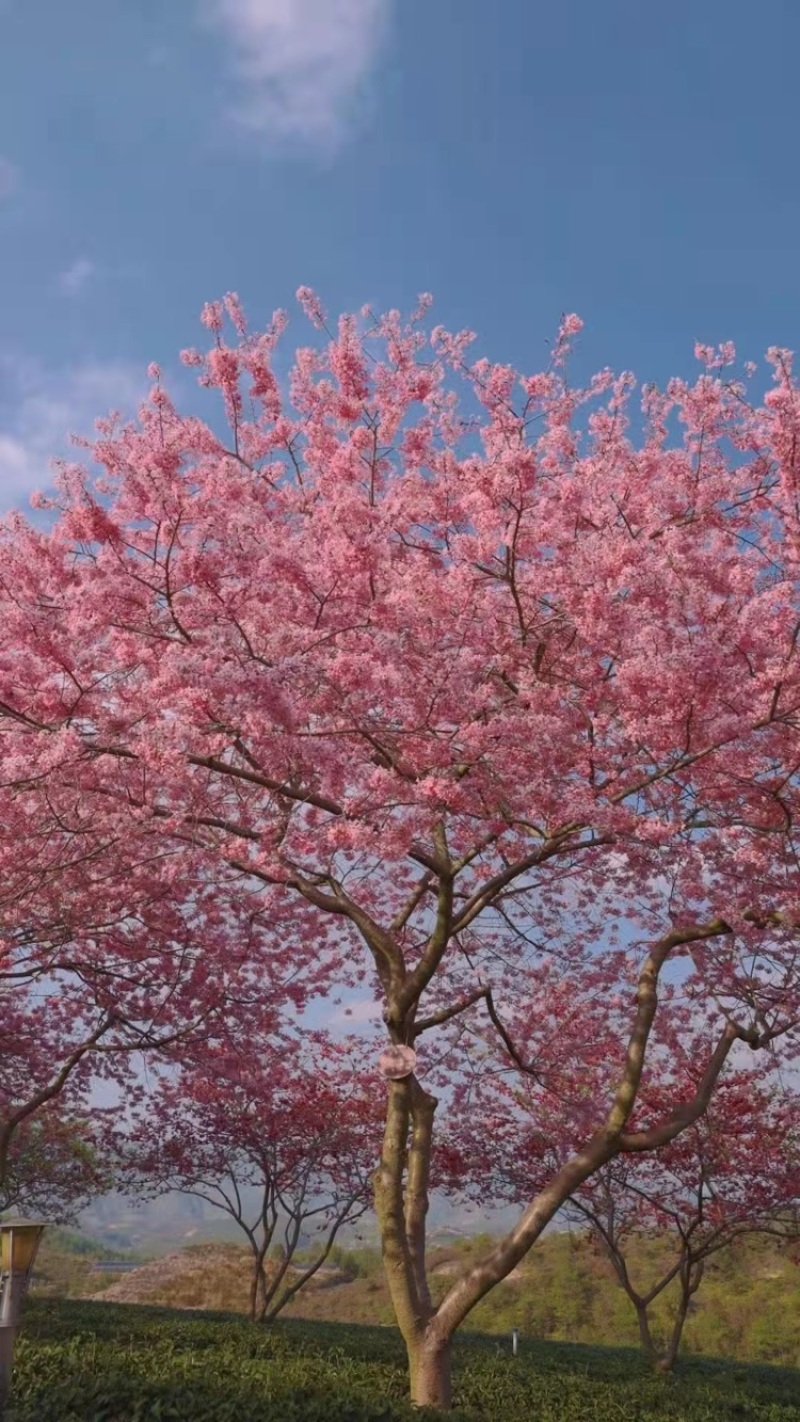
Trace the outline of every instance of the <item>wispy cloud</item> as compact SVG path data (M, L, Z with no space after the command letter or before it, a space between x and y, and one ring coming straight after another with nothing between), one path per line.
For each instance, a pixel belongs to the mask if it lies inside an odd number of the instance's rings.
M70 434L92 434L94 420L115 408L131 416L145 391L146 383L141 374L122 364L88 364L68 371L49 372L32 363L20 364L4 357L0 362L0 375L4 398L0 410L0 507L7 508L26 503L31 493L51 486L53 477L50 462L54 456L83 457L70 443Z
M0 201L9 197L17 187L19 174L14 164L7 158L0 154Z
M270 138L300 140L328 150L337 147L346 135L358 99L379 52L392 0L201 0L200 15L204 23L220 31L226 39L241 93L231 112L239 122Z
M83 290L94 275L96 269L94 263L86 257L80 257L59 274L58 281L59 289L64 296L76 296Z

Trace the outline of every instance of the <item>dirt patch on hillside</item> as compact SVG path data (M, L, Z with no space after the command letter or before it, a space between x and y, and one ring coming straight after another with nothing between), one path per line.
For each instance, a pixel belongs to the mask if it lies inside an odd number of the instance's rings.
M168 1254L128 1273L104 1290L91 1296L97 1301L120 1303L178 1304L185 1308L212 1308L217 1306L208 1299L223 1286L226 1296L233 1294L236 1301L228 1300L224 1306L240 1309L246 1308L249 1276L249 1262L245 1252L233 1246L210 1245Z
M249 1252L234 1245L213 1245L195 1246L164 1256L128 1273L102 1291L90 1296L96 1301L119 1303L162 1305L180 1308L248 1312L252 1262ZM334 1266L322 1266L304 1290L317 1292L348 1282L348 1276ZM289 1275L296 1278L296 1271L290 1268Z

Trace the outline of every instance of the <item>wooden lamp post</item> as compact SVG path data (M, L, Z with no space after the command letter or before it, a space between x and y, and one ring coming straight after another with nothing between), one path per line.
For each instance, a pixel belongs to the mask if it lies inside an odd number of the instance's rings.
M45 1226L43 1222L16 1218L0 1220L0 1420L4 1415L11 1384L14 1342L20 1325L22 1311L37 1251Z

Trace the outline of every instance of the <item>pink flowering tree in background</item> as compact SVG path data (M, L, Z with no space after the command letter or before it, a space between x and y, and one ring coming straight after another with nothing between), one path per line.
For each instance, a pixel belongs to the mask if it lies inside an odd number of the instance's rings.
M105 1152L97 1109L91 1110L86 1103L82 1112L67 1109L59 1102L41 1110L14 1134L6 1163L4 1179L0 1188L0 1211L64 1224L70 1222L98 1196L114 1188L113 1166Z
M657 1371L670 1372L677 1360L687 1315L704 1276L707 1260L747 1234L771 1234L795 1248L800 1229L800 1096L783 1083L773 1054L762 1053L747 1065L732 1066L722 1075L704 1113L656 1151L646 1146L654 1125L665 1118L674 1099L693 1100L702 1086L695 1073L703 1036L694 1007L683 1003L680 985L666 983L668 1042L655 1032L624 1149L586 1179L562 1206L561 1221L587 1226L635 1310L643 1350ZM613 1000L558 1001L567 986L554 975L542 984L543 998L537 1011L540 1032L536 1056L526 1060L517 1043L527 1039L520 1023L497 1023L501 1052L488 1024L470 1035L471 1071L462 1074L454 1092L454 1110L439 1140L435 1158L438 1183L470 1205L521 1206L529 1195L532 1182L546 1183L564 1167L590 1133L598 1102L607 1098L614 1081L613 1041L619 1029ZM634 1279L629 1255L643 1238L653 1238L664 1246L649 1267L656 1272L644 1285ZM653 1306L665 1294L672 1315L666 1339L657 1336L664 1319L655 1320ZM582 1050L583 1073L577 1078L573 1064ZM592 1055L584 1049L587 1037L595 1045ZM552 1033L541 1030L549 1018Z
M354 1044L335 1042L318 1033L276 1042L273 1023L262 1033L250 1030L235 1043L184 1053L179 1068L162 1075L136 1111L128 1133L118 1143L120 1183L150 1199L166 1190L178 1190L201 1199L227 1214L243 1233L253 1258L249 1306L252 1321L268 1324L317 1273L327 1259L341 1229L359 1220L371 1204L373 1175L380 1144L383 1103Z
M322 993L367 977L394 1046L420 1047L419 1069L390 1082L375 1196L389 1287L408 1352L414 1401L450 1406L450 1339L474 1305L518 1263L568 1198L618 1155L663 1148L704 1115L736 1043L794 1054L800 1005L797 947L800 889L793 829L798 795L799 398L786 352L770 352L774 380L763 400L732 371L733 352L698 348L699 377L637 392L633 376L601 372L580 389L566 379L567 350L581 323L567 317L547 369L530 376L472 357L469 333L424 332L424 314L347 317L330 333L317 300L300 292L317 335L298 353L285 391L272 363L285 318L249 335L235 297L204 310L212 348L183 356L222 402L224 429L175 408L158 373L136 424L103 421L87 454L99 472L63 465L47 531L14 516L4 526L0 674L4 766L0 819L48 848L41 867L50 886L75 873L85 827L110 847L109 876L198 893L211 881L231 904L255 895L291 973L310 973ZM575 1034L571 1096L580 1095L602 1041L610 1072L602 1096L586 1104L584 1137L547 1180L534 1161L520 1221L433 1306L425 1266L425 1225L439 1085L487 1067L465 1022L489 1021L500 1053L531 1066L553 1037L552 1001L540 991L548 972L564 984L556 1000L570 1032L578 1002L593 1022L607 1000L614 1035ZM670 1065L671 1026L690 1005L698 1020L691 1083ZM634 1113L644 1077L664 1083L663 1115L640 1126Z
M707 1261L739 1237L760 1232L795 1241L800 1233L800 1103L795 1093L786 1092L768 1075L754 1086L746 1073L732 1073L722 1081L706 1114L674 1141L653 1155L618 1156L582 1185L569 1202L566 1213L589 1224L636 1313L642 1347L657 1371L671 1371L677 1359L687 1314L701 1284ZM627 1255L632 1241L651 1231L667 1238L671 1257L665 1258L658 1276L644 1284L633 1280ZM672 1325L663 1344L653 1335L652 1304L671 1286Z
M30 856L19 855L0 892L0 1157L0 1198L19 1194L20 1160L30 1195L34 1160L43 1158L37 1145L72 1119L74 1133L84 1128L92 1090L104 1082L111 1093L133 1102L139 1090L137 1073L142 1057L218 1040L250 1002L267 999L274 1022L284 1010L303 1006L304 992L260 926L258 909L243 898L231 909L209 885L181 901L176 890L146 899L121 874L117 893L106 892L102 883L78 883L73 869L56 885L32 870L35 843ZM20 880L30 875L39 886L30 904L20 890ZM65 1161L56 1135L51 1143L59 1171ZM91 1130L87 1127L86 1150L93 1151ZM87 871L80 863L77 878Z
M39 993L29 985L3 983L0 1029L0 1199L6 1191L17 1193L12 1183L20 1151L25 1155L26 1145L47 1120L55 1120L62 1095L70 1105L84 1106L92 1073L92 1059L102 1043L111 1042L115 1026L112 1014L82 1002L80 991L65 995L52 987L48 993Z

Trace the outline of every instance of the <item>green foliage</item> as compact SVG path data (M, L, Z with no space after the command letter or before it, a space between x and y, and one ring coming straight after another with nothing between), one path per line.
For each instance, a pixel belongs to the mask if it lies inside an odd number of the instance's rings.
M47 1229L44 1239L47 1247L53 1250L80 1257L108 1260L134 1260L140 1258L139 1254L123 1249L107 1245L76 1230L50 1225Z
M7 1422L412 1422L436 1416L426 1411L412 1411L406 1400L407 1379L402 1343L394 1330L289 1320L264 1330L227 1315L190 1315L162 1309L33 1299L29 1302L25 1329L17 1345L14 1402ZM519 1358L512 1358L507 1341L473 1334L460 1337L455 1350L456 1409L449 1417L459 1422L607 1422L794 1422L800 1411L800 1375L792 1370L689 1360L673 1379L649 1375L635 1351L523 1341Z
M339 1270L348 1279L380 1279L382 1275L382 1266L379 1251L364 1247L359 1248L334 1245L328 1257L328 1263Z

